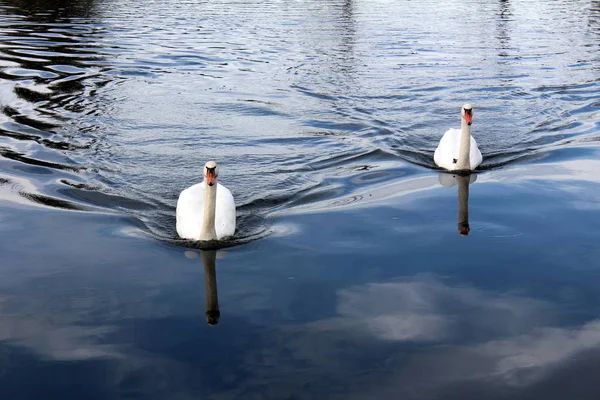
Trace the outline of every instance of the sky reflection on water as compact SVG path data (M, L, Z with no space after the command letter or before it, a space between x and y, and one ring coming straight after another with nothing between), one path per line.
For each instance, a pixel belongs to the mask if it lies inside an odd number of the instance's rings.
M599 271L600 192L598 175L600 2L596 1L526 1L406 2L342 0L296 2L168 1L139 4L124 1L0 0L0 378L0 397L12 399L221 398L596 399L598 391L600 324ZM179 191L197 181L206 158L216 158L222 165L222 179L237 197L240 229L233 247L205 253L174 236L174 206ZM434 170L432 152L445 129L459 126L459 107L467 98L477 109L473 130L484 155L482 170L466 179Z

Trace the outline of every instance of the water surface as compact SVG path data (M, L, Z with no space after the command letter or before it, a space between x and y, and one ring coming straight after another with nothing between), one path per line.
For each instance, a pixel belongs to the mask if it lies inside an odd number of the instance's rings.
M0 238L2 245L0 296L0 391L5 398L217 398L596 399L600 361L599 245L600 29L599 1L372 1L354 0L251 2L236 0L208 1L22 1L0 0ZM220 162L221 180L234 194L238 207L238 233L227 249L202 253L196 244L176 238L174 208L180 190L201 180L202 165L210 158ZM460 106L466 101L475 105L473 131L485 159L477 174L468 179L439 172L433 163L433 152L445 129L459 126Z

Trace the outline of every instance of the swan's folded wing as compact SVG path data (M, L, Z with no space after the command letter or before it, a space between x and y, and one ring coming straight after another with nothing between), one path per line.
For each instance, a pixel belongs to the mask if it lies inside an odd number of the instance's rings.
M233 236L236 228L236 208L233 196L229 190L224 186L218 183L217 190L217 205L215 215L215 229L218 237L220 238Z
M482 154L478 147L477 143L474 137L472 136L471 135L470 161L471 169L474 169L482 163Z
M192 239L198 239L202 227L204 206L204 193L202 184L196 184L182 191L178 199L176 211L176 227L178 235L183 238Z
M439 166L451 170L455 169L454 160L458 160L460 140L460 130L456 129L449 129L440 140L439 144L434 153L434 161Z

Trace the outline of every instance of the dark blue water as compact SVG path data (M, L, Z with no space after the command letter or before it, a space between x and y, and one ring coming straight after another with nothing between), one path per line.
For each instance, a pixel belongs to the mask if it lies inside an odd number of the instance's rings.
M596 399L600 390L600 241L600 1L387 1L381 0L245 1L0 0L0 396L5 399ZM202 252L197 244L176 238L175 205L179 191L201 180L202 166L209 158L220 162L221 182L231 189L238 205L238 232L225 249ZM476 175L458 178L436 170L432 153L445 130L459 126L460 106L467 101L475 106L473 131L485 159Z

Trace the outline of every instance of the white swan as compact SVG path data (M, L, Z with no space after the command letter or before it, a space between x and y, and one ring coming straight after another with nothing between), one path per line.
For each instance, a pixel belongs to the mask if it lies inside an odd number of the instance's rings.
M215 161L210 161L205 164L203 182L194 185L182 191L177 202L176 215L176 227L178 235L182 238L197 240L220 240L234 235L236 226L236 211L234 199L230 191L224 186L217 182L218 172L218 167Z
M439 144L434 153L434 160L437 165L450 171L459 170L474 170L482 161L482 155L477 145L476 141L471 135L471 126L473 114L473 107L469 104L464 104L461 110L461 129L449 129L440 140Z

